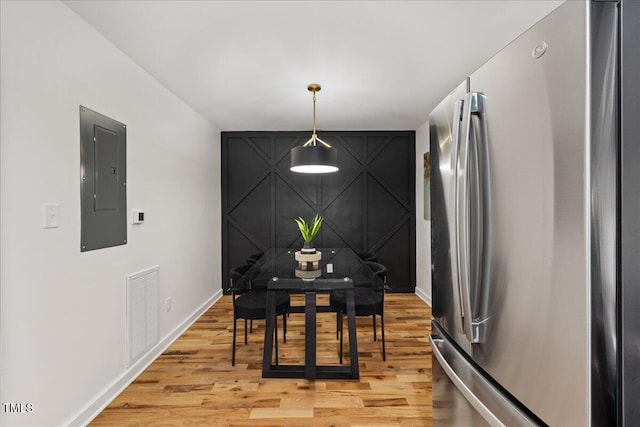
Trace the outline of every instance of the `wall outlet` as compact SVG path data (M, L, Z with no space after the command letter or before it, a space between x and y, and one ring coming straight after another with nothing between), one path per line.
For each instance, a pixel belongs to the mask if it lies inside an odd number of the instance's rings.
M171 311L171 307L172 301L171 297L167 297L165 301L165 310L167 313Z

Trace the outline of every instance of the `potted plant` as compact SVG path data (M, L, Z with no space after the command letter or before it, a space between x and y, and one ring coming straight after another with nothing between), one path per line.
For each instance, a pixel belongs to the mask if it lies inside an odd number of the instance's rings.
M308 223L301 217L299 217L295 220L304 241L304 245L302 249L302 252L312 253L315 252L315 248L313 246L312 241L315 236L319 231L323 222L323 218L318 214L316 214L312 221Z

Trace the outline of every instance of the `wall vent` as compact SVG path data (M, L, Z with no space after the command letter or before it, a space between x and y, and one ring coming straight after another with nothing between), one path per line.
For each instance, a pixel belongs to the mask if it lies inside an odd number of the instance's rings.
M159 267L155 266L146 270L127 276L127 323L128 345L129 367L135 362L158 342L159 333L158 318L158 293Z

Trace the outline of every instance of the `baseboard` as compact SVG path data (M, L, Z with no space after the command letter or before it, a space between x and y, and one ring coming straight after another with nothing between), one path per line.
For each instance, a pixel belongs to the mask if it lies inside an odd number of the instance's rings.
M431 296L429 295L423 290L416 286L415 291L416 295L431 307L432 303Z
M197 309L147 353L142 357L109 386L104 389L94 401L90 403L76 416L66 425L73 426L85 426L98 415L153 362L203 314L223 296L222 291L219 290L201 306Z

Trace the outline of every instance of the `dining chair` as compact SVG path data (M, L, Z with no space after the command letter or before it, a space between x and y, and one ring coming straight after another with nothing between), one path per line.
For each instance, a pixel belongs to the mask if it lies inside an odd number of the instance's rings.
M260 260L264 255L263 251L258 253L252 254L247 257L246 262L248 264L254 264Z
M262 281L258 282L253 280L253 277L247 277L253 264L245 264L231 269L229 274L230 280L230 288L227 290L232 294L233 308L233 333L232 356L232 366L235 366L237 319L244 319L244 336L245 346L248 342L247 331L247 321L260 320L266 320L266 311L267 295L266 282L262 286ZM283 322L284 342L286 342L286 315L290 310L290 296L285 292L276 292L275 299L276 297L275 342L276 365L278 362L277 315L283 315Z
M377 256L374 252L368 251L362 251L357 254L360 259L365 262L376 262L378 261ZM340 335L340 333L338 327L340 320L339 318L341 314L340 312L336 312L336 339L339 339Z
M373 252L368 251L364 251L358 253L359 258L363 260L363 261L378 262L378 260L377 255Z
M374 341L377 341L377 335L376 316L380 316L382 345L382 351L383 361L386 361L385 333L384 332L384 296L386 291L390 289L387 283L387 268L383 265L379 263L371 261L364 262L369 271L369 281L362 283L354 283L355 316L372 316L373 320L373 333ZM343 321L346 310L346 293L343 291L336 291L330 294L330 307L337 312L337 329L339 333L340 344L339 351L340 364L343 358Z

